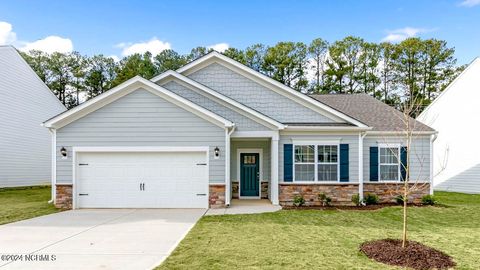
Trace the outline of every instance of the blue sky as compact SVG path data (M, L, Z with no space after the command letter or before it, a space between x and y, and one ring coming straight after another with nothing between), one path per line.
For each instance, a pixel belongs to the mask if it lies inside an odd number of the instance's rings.
M349 35L359 36L369 41L378 42L385 39L397 41L408 36L443 39L456 48L456 56L461 64L469 63L475 57L480 55L480 0L357 1L352 0L334 1L283 1L279 0L249 1L189 1L89 1L0 1L0 44L12 44L19 48L39 48L45 50L75 50L88 55L101 53L118 57L146 49L160 50L169 47L181 53L186 53L194 46L211 46L225 43L232 47L243 48L254 43L274 44L279 41L299 41L308 42L317 37L321 37L329 41L334 41ZM226 45L215 47L220 49Z

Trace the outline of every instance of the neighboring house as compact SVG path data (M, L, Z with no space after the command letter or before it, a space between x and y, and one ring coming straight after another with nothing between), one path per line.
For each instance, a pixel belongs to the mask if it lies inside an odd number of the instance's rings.
M353 194L377 193L383 201L392 201L393 195L389 192L403 185L401 178L405 173L400 162L406 163L405 139L402 135L401 113L366 95L306 96L215 51L188 64L176 71L168 71L150 80L135 77L103 94L45 122L44 126L52 130L56 144L56 173L53 184L56 188L56 206L61 207L86 208L144 207L161 208L200 208L229 206L233 198L248 199L267 198L274 204L291 204L297 194L303 195L309 205L318 204L318 194L323 191L337 204L349 204ZM430 167L431 143L436 131L416 121L416 138L411 147L411 177L423 187L412 195L417 202L422 195L430 193Z
M423 112L419 115L417 119L439 131L439 135L434 144L435 151L434 156L434 189L441 190L470 193L480 193L480 143L478 143L478 134L480 130L476 123L476 118L480 113L480 58L476 58Z
M0 129L0 187L9 187L51 184L52 161L51 157L52 149L52 138L48 131L40 125L44 120L66 110L66 109L30 67L16 50L10 46L0 46L0 121L3 125Z

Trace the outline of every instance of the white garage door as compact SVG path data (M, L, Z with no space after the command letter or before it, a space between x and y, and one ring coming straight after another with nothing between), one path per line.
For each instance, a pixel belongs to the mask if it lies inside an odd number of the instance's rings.
M76 161L76 208L208 208L208 176L207 157L205 152L150 152L134 153L124 152L103 153L78 153Z

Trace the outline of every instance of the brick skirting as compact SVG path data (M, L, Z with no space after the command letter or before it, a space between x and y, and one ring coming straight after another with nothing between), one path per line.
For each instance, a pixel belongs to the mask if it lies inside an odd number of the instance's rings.
M318 194L324 193L332 199L331 205L345 205L352 204L351 199L352 195L358 194L358 184L289 184L283 183L279 185L279 204L289 206L293 205L293 200L296 195L304 196L306 206L320 206L321 204L318 198Z
M269 182L261 182L261 198L263 199L267 199L269 198L268 194ZM237 199L239 198L239 183L237 182L232 182L231 187L232 185L232 198Z
M221 208L225 207L225 185L221 184L210 184L209 187L209 204L210 208Z
M364 194L373 193L377 195L380 199L380 203L384 203L395 202L395 198L403 192L404 183L373 183L364 183ZM430 194L430 183L410 183L410 187L411 193L408 202L411 203L421 203L421 198L426 195ZM416 185L416 187L413 186Z
M55 207L63 209L72 209L72 185L56 185L56 194Z

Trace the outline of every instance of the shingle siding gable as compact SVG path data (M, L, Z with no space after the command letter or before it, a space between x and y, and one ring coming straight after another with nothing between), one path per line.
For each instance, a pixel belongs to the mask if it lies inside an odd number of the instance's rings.
M250 79L224 66L217 63L213 63L205 67L188 75L189 78L198 82L253 109L258 111L266 115L271 118L283 123L333 123L335 121L310 109L295 101L261 85Z

